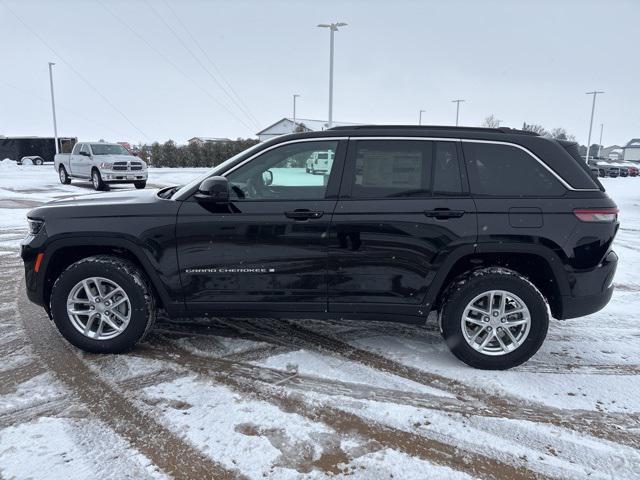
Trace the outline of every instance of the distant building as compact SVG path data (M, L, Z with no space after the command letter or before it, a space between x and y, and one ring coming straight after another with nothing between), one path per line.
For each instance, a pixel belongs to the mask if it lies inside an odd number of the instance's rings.
M188 140L189 145L190 144L196 144L201 146L205 144L206 143L224 143L232 141L228 138L206 137L194 137Z
M327 129L328 125L327 121L319 120L296 118L295 124L292 118L283 118L281 119L256 134L261 142L281 135L293 133L297 131L301 132L320 131ZM341 122L337 122L333 121L333 126L343 126L358 125L357 123Z
M629 141L623 148L623 159L631 161L640 161L640 138L636 138Z
M618 145L613 145L611 146L602 148L601 153L601 158L613 160L623 160L623 148Z
M131 147L130 143L126 142L116 142L120 145L124 147L128 151L132 151L132 147Z

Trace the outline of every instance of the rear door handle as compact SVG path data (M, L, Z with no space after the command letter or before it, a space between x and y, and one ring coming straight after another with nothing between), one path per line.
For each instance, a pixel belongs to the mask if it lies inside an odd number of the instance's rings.
M323 211L313 211L306 209L297 209L297 210L285 212L285 216L292 219L296 220L300 220L315 219L322 217L324 213Z
M452 210L445 208L437 208L433 210L427 210L423 213L428 217L439 219L460 218L465 214L464 210Z

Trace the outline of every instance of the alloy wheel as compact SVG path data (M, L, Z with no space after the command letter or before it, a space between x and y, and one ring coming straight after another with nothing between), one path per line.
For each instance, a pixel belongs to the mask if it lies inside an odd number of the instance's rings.
M131 303L127 294L115 281L101 277L91 277L79 281L71 290L67 299L67 312L73 327L85 336L94 340L109 340L121 334L127 327L131 318Z
M498 356L508 354L519 348L528 336L531 325L531 314L525 302L515 294L504 290L491 290L478 295L469 302L465 308L461 320L462 332L466 342L473 348L480 353L491 356Z

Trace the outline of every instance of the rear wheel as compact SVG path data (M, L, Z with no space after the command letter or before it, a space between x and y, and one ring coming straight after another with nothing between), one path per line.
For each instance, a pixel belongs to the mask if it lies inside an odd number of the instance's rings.
M99 191L106 190L107 186L104 182L101 177L101 175L98 169L94 168L92 171L91 177L93 186L95 190Z
M135 189L144 189L146 186L147 181L138 181L134 182Z
M59 169L59 179L61 183L67 185L71 183L71 179L68 175L64 166L60 166Z
M132 263L121 258L105 255L100 255L81 260L68 267L55 282L51 294L51 311L54 322L62 335L72 344L88 352L99 353L119 353L130 349L145 336L152 327L155 317L155 306L151 288L142 272Z
M455 280L448 289L441 313L441 330L447 344L454 355L463 362L476 368L502 370L522 364L537 352L546 337L549 319L547 306L543 296L532 283L515 272L500 268L487 268L475 271Z
M38 158L33 159L33 163L38 166L43 165L44 162L43 159L38 157Z

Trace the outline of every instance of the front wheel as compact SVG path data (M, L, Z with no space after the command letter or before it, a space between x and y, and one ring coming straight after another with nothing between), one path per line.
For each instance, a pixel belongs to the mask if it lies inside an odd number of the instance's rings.
M150 331L155 318L155 305L152 290L145 276L136 265L125 259L107 255L99 255L80 260L64 270L53 285L50 304L53 320L61 334L72 344L85 351L95 353L119 353L130 349Z
M93 169L92 172L91 177L93 186L95 190L99 191L106 190L106 185L102 179L100 173L97 169Z
M134 182L135 189L144 189L146 186L146 181L138 181Z
M546 337L549 320L547 305L545 299L535 286L525 278L513 271L500 268L485 268L473 272L455 280L445 295L441 315L441 329L443 337L453 354L463 362L476 368L499 370L509 369L525 362L537 352Z

